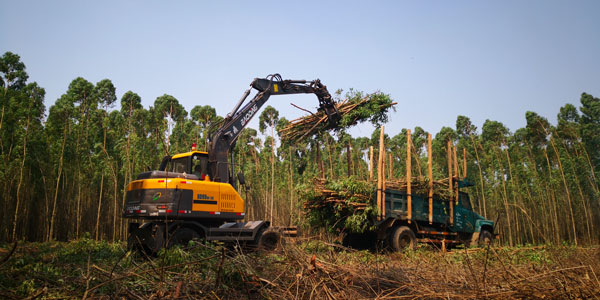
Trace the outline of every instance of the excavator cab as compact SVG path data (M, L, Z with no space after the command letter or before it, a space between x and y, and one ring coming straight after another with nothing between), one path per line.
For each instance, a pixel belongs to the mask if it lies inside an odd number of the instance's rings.
M191 152L183 153L172 156L166 156L164 162L158 170L172 173L182 173L194 175L201 180L205 180L208 173L208 153L204 152L196 151Z

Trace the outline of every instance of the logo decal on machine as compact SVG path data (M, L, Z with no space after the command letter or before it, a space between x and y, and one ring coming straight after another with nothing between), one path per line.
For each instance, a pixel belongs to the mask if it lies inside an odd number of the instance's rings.
M240 121L242 127L246 126L245 125L252 116L257 112L258 108L255 104L246 114Z
M202 194L197 194L197 199L200 200L213 200L214 198L213 196L209 197L208 195Z
M214 198L214 197L206 195L207 194L197 194L197 200L193 200L193 203L196 204L207 204L216 205L217 203L216 199L215 201Z
M152 199L153 201L157 201L162 195L162 193L160 192L158 192L154 194Z

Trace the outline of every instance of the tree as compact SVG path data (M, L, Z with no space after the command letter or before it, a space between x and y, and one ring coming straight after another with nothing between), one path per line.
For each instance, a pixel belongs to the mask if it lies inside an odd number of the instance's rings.
M111 81L107 79L104 79L97 83L94 89L94 94L98 101L105 109L99 112L99 126L102 128L103 136L101 152L103 154L99 160L101 161L101 167L108 165L112 171L115 195L113 201L114 217L113 221L116 225L116 214L117 216L116 207L117 209L116 194L118 177L117 170L117 163L113 161L106 148L107 138L107 127L109 124L108 109L112 107L117 98L115 92L115 88ZM107 168L101 168L102 171L101 176L99 197L98 202L95 232L95 239L98 240L99 234L100 218L102 205L104 182L104 174L103 170ZM115 237L115 233L113 230L113 240Z
M582 140L586 147L586 149L589 154L595 169L596 173L600 171L600 134L598 134L600 131L600 99L588 94L583 93L580 99L581 105L580 110L582 114L581 117L581 128L580 126ZM596 184L600 184L597 180Z
M22 198L21 191L23 184L23 178L26 171L26 162L28 158L28 144L30 137L32 131L40 130L41 120L43 117L45 108L43 102L44 100L45 90L37 85L35 82L27 85L23 90L19 103L14 103L21 107L11 113L19 115L19 119L18 126L15 128L19 131L18 135L22 135L22 153L21 164L19 170L19 179L17 184L15 208L13 221L12 238L13 241L17 240L17 226L19 218L19 210Z
M269 105L264 110L261 114L259 118L259 129L262 134L264 134L266 129L269 128L271 129L271 149L272 153L271 160L271 174L270 213L269 217L272 224L273 218L274 192L275 156L275 143L274 132L279 120L279 113L276 109Z
M161 134L161 141L164 146L166 153L169 153L169 148L170 142L169 137L173 129L174 123L178 122L184 119L187 115L187 113L183 107L176 98L170 95L164 94L163 96L157 97L154 103L155 112L162 117L162 121L157 133Z
M198 105L191 110L190 114L193 121L198 123L199 130L195 130L196 134L195 139L197 143L199 140L199 135L198 133L202 132L203 142L203 149L208 150L209 136L209 128L214 124L220 120L217 118L216 109L209 105L200 106Z

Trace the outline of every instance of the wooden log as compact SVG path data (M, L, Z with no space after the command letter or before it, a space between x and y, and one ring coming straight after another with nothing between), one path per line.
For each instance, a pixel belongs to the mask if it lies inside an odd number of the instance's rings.
M429 194L428 192L429 208L428 214L429 220L429 224L432 224L433 220L433 185L432 164L432 136L429 132L428 137L428 165L429 187Z
M386 196L385 192L386 188L386 161L386 157L385 153L382 157L382 210L381 208L382 214L382 219L385 218L386 210L386 203L385 205ZM382 139L383 147L382 146L384 153L385 151L385 141L383 140ZM382 128L382 133L383 131L383 126Z
M452 141L448 140L447 145L447 149L448 171L448 175L449 173L448 180L449 184L448 185L448 190L451 198L449 202L450 216L450 225L453 225L454 217L454 210L453 212L454 207L452 199L453 191L453 186L452 165L452 147L451 142Z
M411 136L411 131L409 128L407 131L407 156L406 165L407 171L406 175L407 189L407 217L409 221L409 223L412 218L412 207L411 182L412 180L411 175L411 147L412 143Z
M463 178L466 178L467 176L467 165L466 152L466 148L464 148L463 151Z
M458 167L457 152L457 148L453 146L452 148L453 160L453 164L454 170L453 168L454 177L456 177L456 179L459 179L460 175Z
M457 151L456 147L453 147L454 165L454 174L457 180L459 180L459 173L457 157ZM459 190L458 181L455 185L455 198L456 204L458 204L459 196Z
M382 212L383 214L382 207L382 203L383 181L382 179L383 175L382 171L383 149L384 127L385 126L382 126L380 131L379 150L378 160L377 181L377 207L379 211L379 218L381 221Z
M378 206L380 213L380 219L383 219L384 212L383 208L385 201L385 192L383 188L384 185L385 175L383 168L385 153L384 154L385 148L384 142L385 132L385 126L381 126L381 130L379 132L379 164L377 168L378 185L379 195L379 206Z
M449 192L452 196L453 191L452 184L453 186L453 182L452 177L453 179L452 172L452 148L450 140L448 140L447 145L447 155L448 169L449 187Z

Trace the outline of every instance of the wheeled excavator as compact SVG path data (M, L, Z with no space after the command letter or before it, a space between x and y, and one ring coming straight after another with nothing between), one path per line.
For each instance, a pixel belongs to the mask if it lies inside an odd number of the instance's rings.
M158 169L142 173L128 185L123 217L139 220L129 223L128 246L149 254L155 254L162 248L177 244L185 245L193 239L235 242L267 249L275 248L281 237L279 231L273 230L269 222L261 220L243 222L246 204L238 192L238 183L245 186L245 178L241 172L236 175L234 156L230 155L242 130L272 95L303 94L315 94L319 102L319 110L324 112L328 118L328 128L334 128L340 119L335 103L327 89L319 80L283 80L279 73L262 78L255 78L243 95L212 136L208 152L199 151L193 146L192 151L164 157ZM251 100L246 101L252 90L257 90L256 94Z

